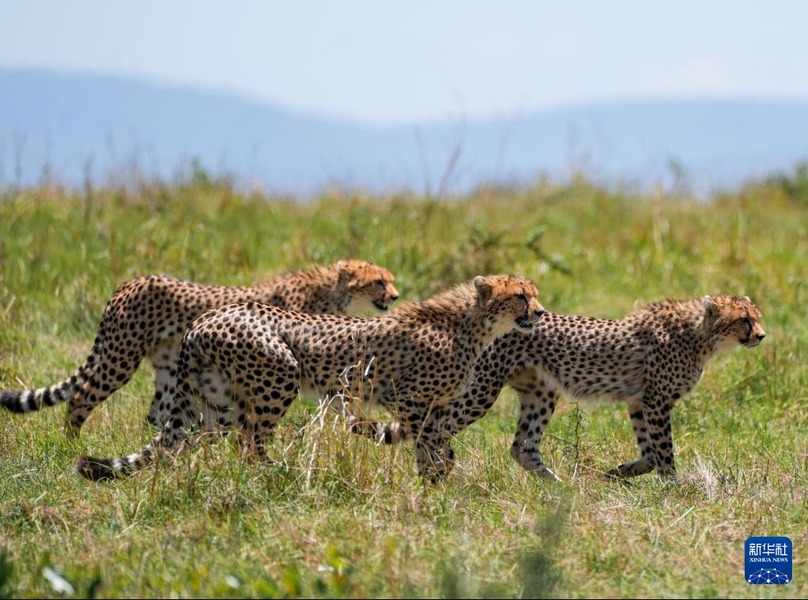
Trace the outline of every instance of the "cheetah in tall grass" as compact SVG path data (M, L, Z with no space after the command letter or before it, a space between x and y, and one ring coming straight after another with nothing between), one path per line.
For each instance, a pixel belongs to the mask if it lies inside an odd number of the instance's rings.
M580 399L601 398L626 401L639 451L639 459L621 464L607 472L608 477L625 478L645 474L655 469L661 478L674 479L676 474L671 424L672 409L679 400L691 392L699 380L707 361L718 352L740 346L754 349L767 335L761 325L762 311L747 297L717 295L684 300L670 300L651 304L617 320L611 320L546 312L532 336L509 334L495 341L484 353L474 369L473 384L435 418L448 435L453 436L486 414L504 386L511 386L519 396L520 414L510 453L522 468L546 477L555 477L540 456L539 445L561 394ZM394 443L409 434L397 424L355 422L353 428L357 434L375 436L381 443Z
M203 431L219 431L238 426L245 449L257 457L266 456L266 443L289 406L302 391L324 399L346 396L364 403L378 402L395 416L414 443L419 474L427 481L442 479L454 463L454 453L435 418L462 391L480 354L493 340L512 331L518 336L531 332L544 311L537 298L537 289L529 280L514 276L481 276L425 301L406 303L383 316L367 319L328 315L310 315L252 302L214 309L197 318L182 340L176 385L172 389L169 420L148 446L131 455L114 459L82 457L76 469L90 480L104 480L133 473L151 464L162 451L176 452L200 424Z
M351 259L285 274L253 287L229 287L199 284L162 274L138 277L125 283L112 295L105 308L91 353L84 364L65 380L51 386L32 390L0 392L0 406L15 413L25 413L68 402L66 429L68 435L77 436L92 410L128 382L144 358L151 362L155 377L155 390L148 417L149 422L158 427L164 425L170 381L176 373L181 338L194 319L207 310L236 302L256 301L306 313L353 314L366 311L385 311L398 297L393 275L386 269L371 262Z

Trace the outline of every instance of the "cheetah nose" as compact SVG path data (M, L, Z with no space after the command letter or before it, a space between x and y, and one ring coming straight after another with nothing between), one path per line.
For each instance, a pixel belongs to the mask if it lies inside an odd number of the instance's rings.
M546 312L546 310L542 310L544 309L535 311L535 315L537 320L541 318Z
M756 338L760 341L762 341L766 336L766 334L764 333L758 333L760 334L756 334Z
M399 295L395 294L390 296L390 298L394 303L399 297Z

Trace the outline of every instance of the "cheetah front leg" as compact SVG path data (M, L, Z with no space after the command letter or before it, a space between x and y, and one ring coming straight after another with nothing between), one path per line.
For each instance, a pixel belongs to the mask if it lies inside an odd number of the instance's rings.
M497 356L487 352L477 363L469 385L447 406L434 407L433 411L441 423L441 430L450 437L458 434L484 416L496 401L503 387L508 383L513 371L511 366L504 368L498 364ZM409 437L407 428L399 423L388 423L363 421L357 417L349 418L350 432L374 439L380 444L397 444Z
M448 441L441 440L440 435L422 434L415 441L415 454L419 475L427 482L434 484L445 480L454 468L455 462L455 453Z
M511 380L510 384L518 394L520 402L520 413L516 431L510 450L511 456L525 469L543 478L560 480L543 462L540 455L539 447L549 421L553 414L559 394L557 388L540 376L534 368L526 368L517 373Z
M416 462L420 477L425 481L431 483L437 483L446 479L455 466L455 454L449 442L452 436L443 430L444 412L435 407L430 409L426 416L414 409L410 409L400 414L400 422L406 438L414 441ZM420 406L419 402L414 402L412 406Z

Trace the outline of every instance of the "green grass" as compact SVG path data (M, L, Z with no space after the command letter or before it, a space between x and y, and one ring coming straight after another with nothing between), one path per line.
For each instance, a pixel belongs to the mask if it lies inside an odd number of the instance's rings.
M59 576L72 587L64 595L118 597L369 597L805 597L808 593L808 476L808 327L808 197L774 181L700 203L681 198L640 197L603 191L579 181L563 187L543 183L520 190L486 190L452 201L405 197L326 196L306 204L236 192L226 184L201 180L171 185L144 183L136 192L112 189L75 194L56 189L28 189L0 199L0 389L35 387L59 381L87 357L104 304L120 283L141 273L164 272L203 282L249 285L279 272L349 256L373 260L394 271L403 298L419 299L480 273L513 272L535 279L547 309L617 318L641 302L714 293L748 294L762 307L768 337L757 350L736 349L711 361L694 393L677 406L673 419L680 484L666 486L651 474L622 485L604 480L603 472L636 454L625 405L563 402L548 429L542 454L563 482L537 481L507 455L518 409L509 389L486 417L455 439L459 465L444 485L424 486L417 478L411 447L381 448L345 433L343 422L303 401L294 404L270 451L279 464L268 466L243 460L233 439L217 441L131 479L102 485L84 482L73 471L78 454L117 455L140 447L151 435L143 425L152 389L148 366L93 414L78 441L67 441L62 433L64 407L24 416L0 413L0 598L58 596ZM743 543L751 535L787 535L794 541L794 581L786 586L749 586L743 579Z

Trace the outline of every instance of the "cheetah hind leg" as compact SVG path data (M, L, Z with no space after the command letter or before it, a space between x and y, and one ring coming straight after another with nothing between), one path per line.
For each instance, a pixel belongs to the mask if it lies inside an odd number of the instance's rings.
M628 406L632 426L640 453L640 459L622 464L606 472L606 477L610 479L625 479L645 474L653 470L655 466L655 451L650 439L649 433L641 403L631 401Z
M267 454L267 443L274 435L278 422L285 414L299 394L301 378L300 365L291 348L280 342L276 343L270 338L266 344L256 346L254 360L262 368L255 370L234 368L234 372L241 374L233 378L233 389L244 389L246 394L239 397L238 406L244 410L243 416L239 418L239 423L242 427L244 442L248 444L251 452L265 463L272 463Z
M195 400L200 391L195 387L201 369L200 358L193 341L189 340L188 345L181 350L178 362L177 380L170 391L172 399L172 406L169 417L163 427L146 447L130 455L116 458L102 458L90 456L82 456L77 463L76 470L81 476L93 481L106 481L133 474L157 462L163 453L175 456L191 445L191 432L197 429L200 419Z
M153 368L154 374L154 394L147 418L147 422L154 427L161 428L167 420L170 413L170 391L176 377L179 355L181 338L175 338L162 340L148 358Z
M402 417L402 422L407 424L406 433L407 438L414 440L416 462L419 474L424 481L433 484L439 483L445 480L454 468L455 462L455 454L450 444L452 435L442 429L442 411L436 411L427 415L426 419L411 413Z
M520 413L516 431L510 450L510 454L515 461L526 470L541 478L550 480L561 481L559 477L543 463L539 450L540 444L549 421L553 414L558 397L558 392L556 388L535 375L535 371L531 369L515 376L510 383L517 393L520 401Z
M235 431L242 455L248 459L258 459L270 462L255 444L255 427L249 395L245 390L233 385L229 378L213 365L208 364L200 370L195 383L201 398L201 428L205 438L212 440L223 437Z
M108 356L112 353L97 343L92 356L80 370L83 378L74 395L69 399L65 420L64 430L67 437L73 439L79 436L80 430L92 411L113 393L125 385L131 378L138 368L143 351L139 348L133 352L134 358L125 360ZM101 352L96 350L102 348Z

